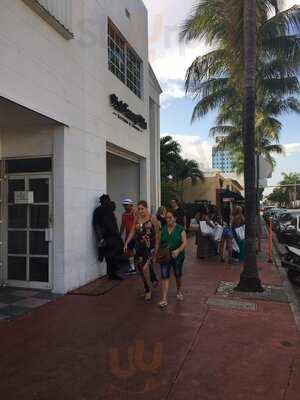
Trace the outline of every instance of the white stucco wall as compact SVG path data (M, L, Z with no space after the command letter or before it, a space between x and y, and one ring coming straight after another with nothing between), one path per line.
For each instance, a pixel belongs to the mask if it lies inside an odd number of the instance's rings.
M40 132L40 138L45 138L39 146L41 155L45 152L45 147L52 145L54 160L54 225L54 234L61 239L55 244L54 269L54 290L60 292L69 290L95 278L105 272L105 266L96 261L91 225L92 214L99 194L106 192L106 141L131 152L144 159L141 165L141 196L150 201L150 143L148 130L141 133L131 128L113 115L109 102L109 95L115 93L119 98L127 103L133 112L143 115L149 123L149 98L148 41L147 12L141 0L88 0L72 0L72 23L74 39L68 41L61 36L21 0L2 0L0 6L0 95L63 123L69 127L53 129L51 140ZM107 21L109 17L143 60L144 74L144 95L141 100L108 70L107 51ZM15 134L7 143L7 152L14 157L13 144ZM25 144L31 143L30 133L19 134ZM24 155L31 155L30 144L29 148L24 147ZM125 7L132 13L129 20L125 13ZM158 95L153 92L152 97L159 103Z

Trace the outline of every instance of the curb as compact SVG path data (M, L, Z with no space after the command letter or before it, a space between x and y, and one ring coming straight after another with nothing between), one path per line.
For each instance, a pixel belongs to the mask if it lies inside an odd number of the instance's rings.
M294 317L298 332L300 333L300 300L296 294L293 286L289 280L287 276L287 272L286 271L281 265L281 255L282 255L279 250L278 245L274 239L273 242L274 246L273 259L274 263L278 269L278 270L283 281L283 286L286 293L290 302L290 307Z

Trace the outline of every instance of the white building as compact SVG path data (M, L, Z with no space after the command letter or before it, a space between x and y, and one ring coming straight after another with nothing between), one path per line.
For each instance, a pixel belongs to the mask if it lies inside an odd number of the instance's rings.
M147 199L153 208L160 203L159 116L159 99L161 90L148 61L148 44L147 11L141 0L0 0L0 112L1 190L1 281L14 286L44 288L63 293L105 274L106 266L97 262L95 245L91 223L99 195L109 193L119 206L122 197L129 196L135 199Z

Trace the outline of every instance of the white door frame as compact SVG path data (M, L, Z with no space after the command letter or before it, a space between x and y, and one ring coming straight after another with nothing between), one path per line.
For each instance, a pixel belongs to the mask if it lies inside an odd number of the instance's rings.
M3 225L3 261L4 281L6 285L20 287L38 289L53 289L53 236L52 232L53 230L53 175L50 173L20 173L16 174L7 175L4 182L3 201L4 222ZM49 179L49 200L47 204L49 205L49 229L45 229L45 236L47 230L51 240L48 241L49 250L48 248L48 254L49 282L33 282L29 281L29 265L28 265L30 249L29 248L29 218L28 216L27 235L27 252L26 257L27 263L26 267L27 281L8 280L8 267L7 263L8 257L8 181L11 180L24 179L25 183L25 190L28 190L29 179ZM47 203L39 203L42 205ZM27 211L29 213L29 206Z

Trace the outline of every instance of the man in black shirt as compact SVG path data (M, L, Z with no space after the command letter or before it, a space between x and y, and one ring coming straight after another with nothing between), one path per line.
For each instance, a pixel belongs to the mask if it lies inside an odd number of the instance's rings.
M186 218L184 210L178 205L178 201L176 199L172 199L170 204L173 211L174 211L176 218L176 220L177 224L181 225L185 230L186 228Z
M114 215L115 205L110 199L109 195L102 195L99 200L101 205L95 209L93 217L93 225L98 243L99 257L99 261L103 261L104 256L107 264L107 273L109 278L115 280L121 280L122 278L117 275L118 265L118 259L122 256L124 245L119 230L115 214Z

